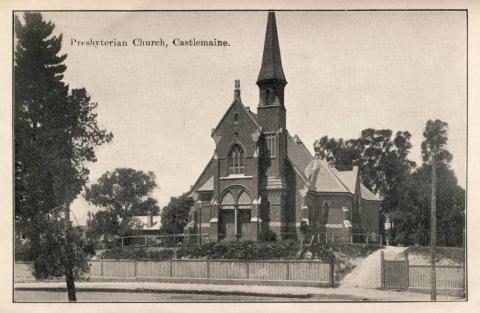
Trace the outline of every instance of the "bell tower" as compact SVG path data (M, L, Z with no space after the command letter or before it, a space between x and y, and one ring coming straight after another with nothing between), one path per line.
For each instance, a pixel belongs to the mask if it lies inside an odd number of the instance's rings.
M286 130L286 110L284 104L284 89L287 83L282 67L278 36L275 16L275 12L269 12L265 37L264 48L261 68L258 76L257 83L259 89L258 120L265 132L275 132L280 129Z
M288 232L287 196L288 190L286 183L287 146L286 112L284 104L284 90L287 83L282 67L275 13L269 12L268 17L261 68L256 82L259 88L259 103L257 109L257 120L262 127L263 145L263 156L259 162L259 174L261 178L259 188L262 194L262 201L260 207L260 216L262 220L262 227L268 226L280 238L284 232Z

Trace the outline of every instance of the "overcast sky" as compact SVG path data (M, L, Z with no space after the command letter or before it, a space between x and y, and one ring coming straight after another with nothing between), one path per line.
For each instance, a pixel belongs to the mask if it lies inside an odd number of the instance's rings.
M241 79L242 102L255 112L258 101L258 89L255 83L260 67L267 16L267 12L49 12L42 15L56 24L56 32L65 35L62 52L68 54L65 80L72 88L85 87L94 101L98 102L98 122L114 134L113 142L97 148L98 162L88 165L91 170L90 182L94 182L106 171L122 167L155 172L158 187L153 194L162 208L170 198L187 191L197 178L212 155L214 146L210 133L233 100L234 79ZM277 23L284 71L288 82L285 93L287 113L287 126L291 134L298 134L311 152L314 140L326 135L330 137L356 138L365 127L411 131L413 147L409 158L421 163L420 147L425 121L440 118L449 124L449 148L454 156L452 164L461 185L465 187L466 137L466 25L464 12L399 12L277 12ZM171 42L174 38L205 40L228 40L229 47L174 47ZM71 45L71 39L90 40L127 40L130 47L80 47ZM78 221L84 223L88 210L93 210L80 196L72 206ZM130 42L136 38L155 41L162 37L169 47L133 47Z

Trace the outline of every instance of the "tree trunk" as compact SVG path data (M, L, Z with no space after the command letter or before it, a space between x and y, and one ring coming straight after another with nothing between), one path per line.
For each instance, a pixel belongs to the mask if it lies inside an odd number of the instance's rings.
M436 299L436 255L436 186L437 182L436 169L436 159L434 154L432 158L432 172L431 205L431 264L431 300L435 301Z
M65 276L67 288L68 297L68 301L72 302L76 302L76 294L74 278L73 271L73 261L72 263L73 253L72 249L73 247L71 241L71 233L70 212L69 205L65 205L65 265Z
M72 266L66 266L65 272L66 276L66 283L67 287L68 299L70 302L75 302L77 301L76 297L76 293L74 277L73 273ZM66 263L72 263L70 262L66 261L68 262Z

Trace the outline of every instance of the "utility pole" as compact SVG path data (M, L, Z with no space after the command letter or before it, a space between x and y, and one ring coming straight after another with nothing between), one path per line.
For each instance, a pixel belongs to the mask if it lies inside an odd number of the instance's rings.
M437 183L436 166L436 151L434 150L432 154L432 177L431 200L431 300L436 301L437 290L436 289L436 188Z

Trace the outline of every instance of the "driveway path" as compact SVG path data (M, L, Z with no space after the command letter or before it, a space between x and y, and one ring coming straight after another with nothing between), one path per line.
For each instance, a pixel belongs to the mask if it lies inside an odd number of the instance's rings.
M361 261L361 263L346 276L340 284L339 288L364 288L371 289L380 288L381 280L380 282L381 272L381 251L384 251L385 259L393 259L407 248L403 247L386 246L384 249L379 249Z

